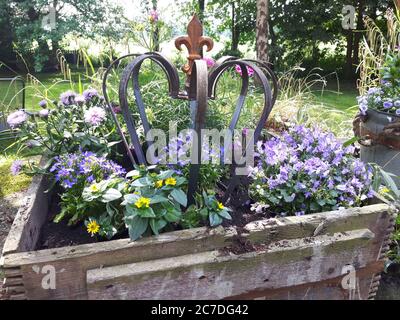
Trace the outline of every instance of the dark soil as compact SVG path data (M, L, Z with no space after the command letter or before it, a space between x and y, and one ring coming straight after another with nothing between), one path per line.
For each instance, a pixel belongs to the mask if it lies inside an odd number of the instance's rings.
M93 243L106 240L96 237L92 237L87 233L86 228L83 223L78 224L74 226L68 226L68 218L58 223L53 222L54 218L60 211L60 198L57 194L62 190L55 190L47 220L43 227L37 250L57 248L67 246L71 246L83 244ZM242 233L243 227L250 222L267 218L269 214L256 214L250 210L249 199L247 193L246 182L242 180L241 185L234 193L228 206L233 209L231 213L232 220L224 220L223 227L230 227L235 226L239 234ZM240 236L238 238L238 249L231 249L238 252L249 251L253 251L256 249L246 244L241 243ZM128 238L129 236L127 232L119 235L114 239ZM174 226L175 230L179 230L179 226ZM223 193L219 191L219 196Z
M54 218L60 211L59 204L60 200L59 196L53 196L49 213L47 220L42 229L38 247L37 250L45 249L62 247L67 246L72 246L82 244L93 243L98 241L95 237L91 237L86 231L85 227L82 223L75 226L68 226L68 221L66 219L58 223L53 222Z

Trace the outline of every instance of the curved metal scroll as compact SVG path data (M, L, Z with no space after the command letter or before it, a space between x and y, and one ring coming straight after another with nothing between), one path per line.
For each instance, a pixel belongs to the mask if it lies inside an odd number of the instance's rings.
M102 90L106 105L117 127L118 132L120 135L125 148L129 158L134 165L135 161L133 155L125 136L119 123L116 115L110 103L107 88L107 80L110 73L122 60L127 58L140 56L138 55L140 54L129 54L121 57L112 62L105 72L103 76Z
M254 133L254 141L258 140L275 103L278 92L278 83L276 77L268 66L264 63L253 60L240 60L228 57L218 63L216 67L211 72L209 79L209 85L208 94L210 98L215 99L217 83L224 72L234 66L239 65L241 69L246 71L242 73L242 86L240 95L237 101L233 116L229 126L229 130L233 131L235 128L239 119L247 94L249 82L249 76L247 70L247 66L253 69L255 74L258 78L264 94L264 107ZM233 171L234 173L228 185L223 198L223 202L226 202L240 181L240 177ZM270 76L273 84L273 96L266 74L256 65L259 65L265 69L267 74ZM254 148L254 144L248 146L245 152L251 152L250 148Z
M123 116L126 122L128 131L131 138L132 144L139 164L146 164L146 160L136 129L129 107L128 98L128 88L131 77L137 106L139 111L139 115L143 126L145 135L149 132L150 126L146 114L145 108L139 86L139 76L140 68L144 61L147 59L151 60L158 64L163 70L167 76L169 87L169 93L172 98L177 98L179 94L179 77L176 68L163 56L157 53L148 53L136 57L125 69L120 83L119 94L120 104Z

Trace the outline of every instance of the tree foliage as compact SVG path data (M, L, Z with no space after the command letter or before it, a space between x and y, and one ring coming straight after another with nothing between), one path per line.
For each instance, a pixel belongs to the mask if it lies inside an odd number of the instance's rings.
M89 38L94 38L99 35L104 37L118 39L118 27L122 27L121 14L121 9L108 0L92 0L92 1L80 0L0 0L0 10L6 10L8 13L8 23L12 34L14 50L24 57L28 63L33 65L36 71L41 71L47 68L54 68L55 62L56 52L59 48L59 45L64 36L70 33ZM53 28L43 28L43 21L50 13L50 7L55 8L54 23Z

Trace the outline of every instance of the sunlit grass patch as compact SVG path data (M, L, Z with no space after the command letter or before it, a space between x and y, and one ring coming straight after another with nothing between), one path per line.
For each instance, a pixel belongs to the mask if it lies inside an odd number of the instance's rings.
M24 174L22 174L15 176L11 174L10 168L12 164L16 159L16 157L9 156L5 157L6 156L0 156L0 175L1 179L0 190L0 198L4 197L13 193L22 191L28 187L31 181L31 177Z

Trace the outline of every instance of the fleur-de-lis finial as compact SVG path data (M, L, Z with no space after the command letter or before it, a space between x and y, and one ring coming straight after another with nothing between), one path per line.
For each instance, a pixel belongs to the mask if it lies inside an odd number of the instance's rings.
M205 45L207 48L207 52L212 50L214 43L212 39L208 37L203 36L203 27L200 21L196 15L194 15L188 26L187 30L188 36L184 36L178 37L175 41L175 45L178 50L182 51L182 45L186 46L189 54L187 58L189 62L182 69L187 75L189 80L191 75L194 61L202 58L202 50Z

